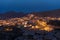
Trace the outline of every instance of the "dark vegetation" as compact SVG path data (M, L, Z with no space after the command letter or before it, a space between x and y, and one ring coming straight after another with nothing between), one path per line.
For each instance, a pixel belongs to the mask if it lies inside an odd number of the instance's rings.
M23 40L24 40L24 38L26 38L27 37L27 39L29 39L29 40L38 40L33 38L33 35L23 35L24 32L23 30L26 30L27 31L26 29L22 28L13 27L12 25L11 27L3 27L3 26L1 26L3 28L2 31L0 31L0 40L15 40L16 38L18 38L18 37L23 37ZM35 32L35 34L34 35L45 35L45 33L49 33L49 32L41 31L44 32L44 33L37 33ZM4 31L4 28L12 28L13 30L12 31ZM54 31L60 32L60 30L57 29L55 30ZM53 32L52 30L51 33ZM40 30L39 32L41 32ZM19 39L16 39L19 40ZM45 37L43 36L43 37ZM33 31L33 30L32 31ZM37 36L38 37L38 36ZM21 39L22 40L22 39ZM44 40L45 40L45 39Z
M23 36L23 32L20 28L14 27L10 26L12 27L4 27L2 25L2 30L0 32L0 40L13 40L17 37ZM4 31L5 29L6 28L14 29L11 31L6 31L8 30Z
M48 20L50 21L46 24L48 24L56 26L60 26L60 20Z

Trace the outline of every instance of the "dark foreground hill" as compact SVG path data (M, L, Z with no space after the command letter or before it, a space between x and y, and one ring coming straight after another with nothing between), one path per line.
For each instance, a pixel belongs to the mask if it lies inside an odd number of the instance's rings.
M50 32L42 31L41 30L28 30L29 28L27 29L22 27L22 28L17 28L17 26L14 27L12 27L13 30L11 31L10 30L8 31L8 30L6 30L7 27L5 29L6 31L3 31L4 29L2 31L0 31L0 40L60 40L60 30L54 30ZM1 30L1 26L0 26L0 30ZM3 29L4 27L2 26ZM9 27L8 27L9 28ZM10 28L11 28L11 27Z

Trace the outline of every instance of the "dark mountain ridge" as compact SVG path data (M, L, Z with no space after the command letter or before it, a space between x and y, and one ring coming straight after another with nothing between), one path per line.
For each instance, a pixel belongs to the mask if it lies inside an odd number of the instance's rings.
M37 16L44 17L60 17L60 9L55 10L43 12L33 12L29 13L19 12L11 11L1 14L0 15L0 19L6 19L18 17L22 17L28 15L29 14L33 14Z
M21 12L9 11L11 12L5 12L7 13L0 14L0 19L6 19L18 17L22 17L26 15L25 13Z
M43 12L34 12L31 14L35 14L37 16L48 17L60 17L60 9L56 9L58 10L54 10Z

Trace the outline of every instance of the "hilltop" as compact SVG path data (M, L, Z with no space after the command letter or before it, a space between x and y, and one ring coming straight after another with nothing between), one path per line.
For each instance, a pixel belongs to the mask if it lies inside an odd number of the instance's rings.
M40 17L60 17L60 9L56 9L58 10L54 10L42 12L33 12L29 13L19 12L11 11L4 13L0 14L0 19L5 19L14 18L19 17L17 18L27 16L29 14L33 14Z

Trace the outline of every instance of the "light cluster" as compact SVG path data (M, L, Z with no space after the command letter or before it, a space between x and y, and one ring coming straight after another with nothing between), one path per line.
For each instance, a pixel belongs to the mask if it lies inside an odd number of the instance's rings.
M57 20L55 19L60 20L60 18L48 17L40 17L34 15L34 14L30 14L24 17L18 18L13 18L5 20L0 20L0 26L16 26L16 25L20 28L21 25L23 25L23 27L30 27L30 29L37 29L42 30L49 31L53 30L53 27L51 25L47 25L47 22L50 20ZM8 30L8 29L7 28L7 30Z

